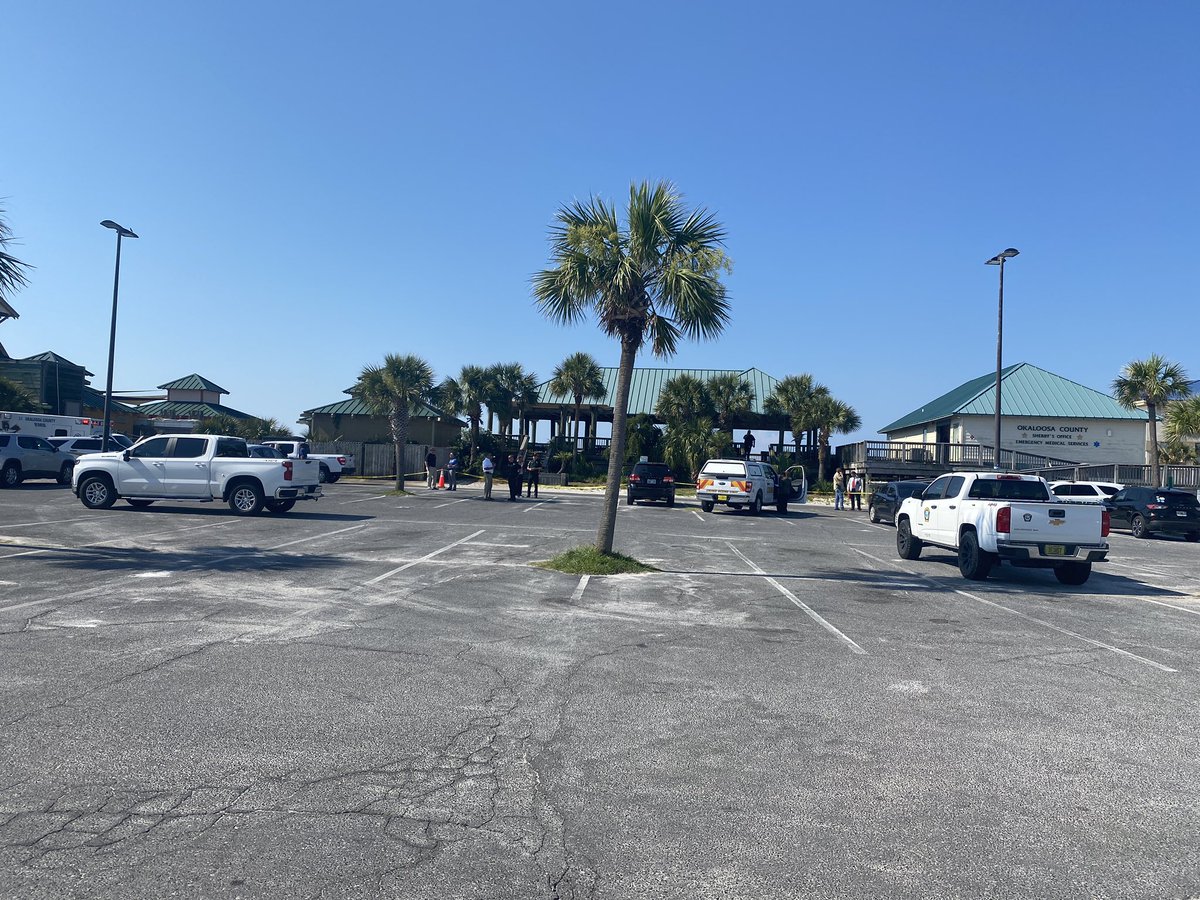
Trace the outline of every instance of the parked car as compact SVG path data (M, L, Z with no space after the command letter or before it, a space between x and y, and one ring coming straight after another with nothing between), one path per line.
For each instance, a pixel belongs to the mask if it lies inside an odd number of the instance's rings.
M628 478L628 483L626 501L628 505L632 505L638 500L663 500L669 506L673 506L675 501L675 480L673 474L665 463L643 462L639 461L634 466Z
M929 485L929 481L919 480L892 481L874 491L869 500L868 507L869 518L872 523L887 522L894 525L896 515L903 500L921 492Z
M277 448L261 444L249 444L248 448L250 455L255 458L283 459L287 458L285 454Z
M697 497L704 512L711 512L716 504L728 505L732 509L748 508L753 515L760 514L764 505L774 505L779 513L786 513L791 486L786 479L781 478L770 464L739 459L710 459L704 465L697 480Z
M53 437L48 440L61 450L70 454L76 458L89 453L103 452L103 436L92 436L90 437ZM122 450L132 446L132 442L120 435L110 435L110 450Z
M0 435L0 488L13 488L25 480L33 478L45 478L56 479L61 485L70 483L76 458L60 450L46 439L33 434L7 433Z
M1100 503L1119 492L1124 486L1120 484L1104 482L1080 481L1057 481L1050 484L1051 490L1056 496L1066 501Z
M309 443L305 440L298 438L283 440L268 440L261 443L283 452L284 458L316 460L319 464L320 483L333 484L343 476L353 475L356 470L355 459L352 454L321 454L311 453Z
M1184 490L1163 488L1127 487L1104 501L1102 506L1109 511L1113 527L1128 528L1134 537L1144 539L1158 533L1180 534L1189 542L1200 542L1200 503L1195 494Z

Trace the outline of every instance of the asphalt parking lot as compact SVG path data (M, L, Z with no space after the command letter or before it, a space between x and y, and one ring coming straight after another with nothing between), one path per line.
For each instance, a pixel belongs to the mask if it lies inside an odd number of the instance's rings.
M891 528L811 504L760 517L687 505L619 507L617 549L663 569L648 576L576 577L528 566L594 537L600 498L546 490L539 501L484 503L473 489L387 497L379 487L341 483L286 516L235 517L218 504L87 511L64 487L33 483L0 494L0 895L7 897L451 898L1190 897L1200 895L1197 773L1200 678L1200 546L1114 534L1112 556L1081 589L1060 586L1050 572L1000 567L986 583L965 582L946 553L899 561Z

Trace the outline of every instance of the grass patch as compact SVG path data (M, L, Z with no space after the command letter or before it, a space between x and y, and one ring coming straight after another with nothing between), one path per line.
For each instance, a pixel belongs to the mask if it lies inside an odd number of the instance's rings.
M590 546L581 546L569 550L550 560L533 564L539 567L579 575L604 575L651 572L660 570L618 553L605 554Z

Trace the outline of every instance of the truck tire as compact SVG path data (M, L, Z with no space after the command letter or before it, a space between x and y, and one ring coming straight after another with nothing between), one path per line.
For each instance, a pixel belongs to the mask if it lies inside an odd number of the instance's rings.
M150 506L154 501L149 499L137 498L126 498L129 505L135 508L145 508Z
M330 471L326 465L320 464L319 466L318 481L322 484L328 483L330 479Z
M966 531L960 536L958 552L958 566L963 577L969 580L981 581L986 579L990 573L994 562L993 554L983 550L979 547L977 536L974 531Z
M700 505L703 512L710 513L714 510L714 502L710 501L701 501Z
M71 483L73 472L74 462L65 462L61 468L56 479L58 484L63 485L67 485Z
M1139 514L1135 514L1132 519L1131 524L1131 532L1133 537L1140 539L1148 539L1151 535L1146 525L1145 519Z
M264 505L267 512L272 513L281 514L289 512L295 505L296 501L294 499L280 500L272 500L264 500Z
M763 507L763 498L760 491L756 495L749 508L752 515L757 516L761 515Z
M330 484L336 483L340 479L341 475L340 473L336 473L328 472L326 478L326 482Z
M258 514L263 508L264 504L263 493L256 483L248 481L242 481L235 484L228 496L228 505L235 514L243 516L250 516Z
M113 506L116 499L116 494L110 482L102 476L85 476L79 487L78 495L82 503L89 509L107 509Z
M8 462L0 472L0 488L12 488L18 486L23 479L19 463L14 460Z
M1057 579L1061 584L1076 586L1084 584L1089 578L1091 573L1091 562L1071 562L1055 567L1054 572Z
M874 524L878 524L881 520L873 503L869 503L868 509L869 517L869 521Z
M906 517L897 524L896 539L898 556L906 560L915 560L920 557L924 542L912 535L909 521Z

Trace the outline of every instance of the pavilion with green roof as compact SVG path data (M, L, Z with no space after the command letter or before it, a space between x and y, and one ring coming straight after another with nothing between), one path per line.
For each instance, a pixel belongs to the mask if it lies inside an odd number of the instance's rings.
M139 414L148 418L168 420L199 420L220 415L238 419L253 419L253 415L225 405L220 401L228 391L200 375L194 373L182 378L159 385L159 389L168 391L166 399L139 404L136 408Z

